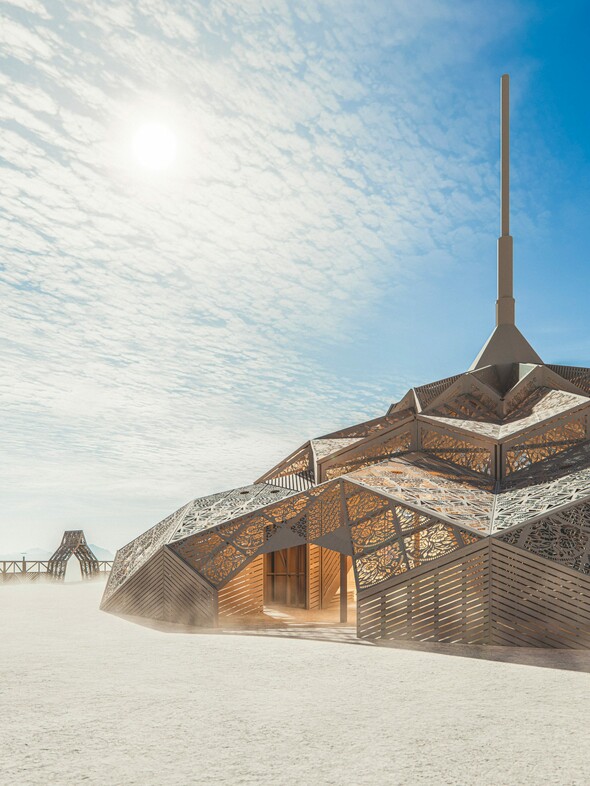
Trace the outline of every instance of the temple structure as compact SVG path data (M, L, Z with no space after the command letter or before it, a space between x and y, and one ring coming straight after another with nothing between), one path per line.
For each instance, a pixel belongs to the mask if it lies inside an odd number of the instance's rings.
M207 627L261 613L274 604L318 609L340 599L341 619L346 617L347 575L353 571L358 637L522 646L586 647L590 645L590 368L545 364L516 327L512 279L512 239L509 226L509 77L501 78L501 235L498 241L498 293L495 330L467 372L412 389L382 416L308 441L251 485L194 500L118 551L101 606L105 611Z

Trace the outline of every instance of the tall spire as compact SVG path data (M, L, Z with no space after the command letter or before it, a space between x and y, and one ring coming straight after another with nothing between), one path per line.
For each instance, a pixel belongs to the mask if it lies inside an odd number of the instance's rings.
M515 325L515 301L513 295L513 240L510 234L509 187L510 142L509 137L509 75L505 74L501 76L500 95L500 217L501 233L498 239L497 254L498 280L498 295L496 303L496 324L495 329L469 370L474 370L489 365L504 365L512 363L542 363L540 358Z
M498 298L496 304L496 325L505 324L515 325L515 303L513 295L513 240L510 234L509 188L510 166L509 113L509 74L504 74L501 79L500 123L501 131L500 211L501 217L501 235L498 240Z

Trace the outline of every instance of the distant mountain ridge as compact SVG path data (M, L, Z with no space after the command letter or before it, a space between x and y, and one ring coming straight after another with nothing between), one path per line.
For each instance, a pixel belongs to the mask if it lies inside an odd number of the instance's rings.
M43 549L35 547L21 551L13 552L9 554L0 554L0 561L5 560L22 560L24 554L26 561L45 561L50 558L53 552ZM89 544L89 547L99 561L112 561L115 557L110 551L94 544Z

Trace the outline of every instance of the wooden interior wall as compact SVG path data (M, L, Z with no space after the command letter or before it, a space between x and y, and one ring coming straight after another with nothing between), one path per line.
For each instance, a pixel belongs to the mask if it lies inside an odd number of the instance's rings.
M322 571L321 594L321 607L324 608L328 607L339 589L340 583L340 554L332 550L322 548Z
M229 617L235 615L251 615L263 612L264 598L264 579L265 555L259 555L241 571L224 587L218 591L218 612L220 618Z
M143 617L159 621L177 623L191 626L210 627L216 625L217 611L217 591L197 574L166 546L159 550L101 606L103 610L118 614Z
M307 582L307 608L311 610L317 610L321 608L321 572L322 548L315 544L309 544L307 556L308 571Z
M333 600L339 588L340 554L332 550L321 547L315 544L308 545L307 609L314 610L328 607Z

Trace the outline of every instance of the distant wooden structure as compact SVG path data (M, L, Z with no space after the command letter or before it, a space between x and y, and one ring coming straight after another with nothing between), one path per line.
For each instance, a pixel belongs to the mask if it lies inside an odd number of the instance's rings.
M48 572L53 579L62 581L65 577L66 566L71 556L75 556L80 564L82 579L90 578L99 572L98 565L98 560L87 544L84 534L82 530L74 530L70 531L65 531L60 545L48 561Z
M0 561L0 576L2 582L15 581L32 581L47 580L63 582L65 578L67 563L71 557L75 556L80 565L82 580L90 579L110 572L112 565L112 561L99 561L88 545L82 530L72 530L64 532L60 545L49 559L41 561L13 560Z

